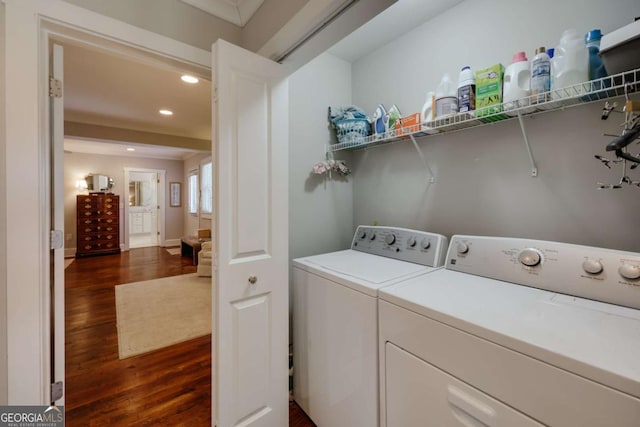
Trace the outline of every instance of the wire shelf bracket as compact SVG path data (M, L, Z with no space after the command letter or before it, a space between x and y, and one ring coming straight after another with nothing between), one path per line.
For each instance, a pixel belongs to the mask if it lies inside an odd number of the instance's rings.
M517 115L523 138L529 159L531 167L531 177L538 177L538 169L535 160L527 134L521 112L519 110Z
M430 175L428 181L430 183L434 183L436 182L434 173L433 172L426 159L415 138L413 134L409 135L414 147L418 153L419 156L422 162Z

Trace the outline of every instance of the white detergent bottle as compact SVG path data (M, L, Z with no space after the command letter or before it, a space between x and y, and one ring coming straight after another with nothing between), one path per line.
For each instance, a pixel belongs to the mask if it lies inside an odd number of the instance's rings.
M457 94L457 90L448 73L445 73L436 90L435 101L435 119L441 119L456 114L458 110L457 101L458 101Z
M523 114L534 111L534 107L530 107L529 97L531 93L531 89L530 85L531 79L531 72L528 60L525 53L521 51L513 55L512 62L505 70L503 86L503 94L504 110L508 115L513 116L519 114L513 110L523 107L527 107L519 111Z
M589 80L588 68L589 60L589 53L584 43L582 36L574 29L564 30L559 43L554 52L553 65L553 77L552 98L555 99L576 96L580 94L584 91L581 83Z

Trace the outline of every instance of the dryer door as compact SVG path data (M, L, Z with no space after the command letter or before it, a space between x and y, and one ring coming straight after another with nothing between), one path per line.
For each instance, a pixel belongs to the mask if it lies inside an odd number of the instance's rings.
M386 343L385 349L386 357L386 427L424 426L469 427L501 426L520 427L531 427L543 425L449 375L443 371L390 343Z

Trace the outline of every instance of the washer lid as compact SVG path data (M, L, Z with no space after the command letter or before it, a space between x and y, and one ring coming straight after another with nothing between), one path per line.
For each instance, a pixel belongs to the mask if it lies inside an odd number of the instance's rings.
M434 270L434 268L412 263L369 254L349 249L347 250L307 257L293 260L294 265L307 271L319 274L331 280L337 280L348 286L376 297L378 288L389 285L403 279Z
M440 269L430 274L414 278L380 290L380 298L423 315L556 366L640 398L640 310L584 299L444 269Z

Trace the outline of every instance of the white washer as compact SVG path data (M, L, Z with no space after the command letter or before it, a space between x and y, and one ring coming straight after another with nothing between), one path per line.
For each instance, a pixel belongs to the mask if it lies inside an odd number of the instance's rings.
M398 228L359 226L352 241L351 249L293 260L293 317L294 395L296 401L318 427L378 427L378 370L377 293L380 288L434 271L436 267L442 265L447 246L447 239L442 235Z
M381 425L386 427L425 426L595 426L638 427L640 423L640 254L551 242L520 239L453 236L444 269L381 290L379 294Z

